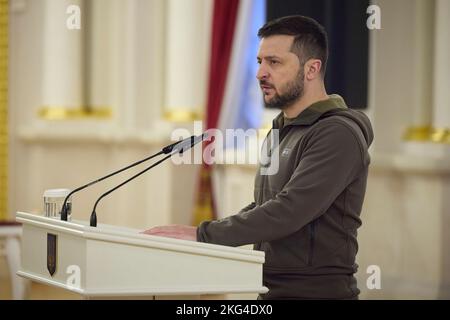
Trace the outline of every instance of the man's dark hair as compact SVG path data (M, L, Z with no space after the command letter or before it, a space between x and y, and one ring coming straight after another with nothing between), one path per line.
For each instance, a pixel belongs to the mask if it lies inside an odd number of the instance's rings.
M291 52L295 53L299 58L301 65L311 58L318 59L322 61L321 72L322 78L324 78L328 56L328 44L327 35L324 27L315 20L311 18L299 15L293 15L280 18L268 22L258 30L258 38L266 38L275 35L290 35L295 37L291 48Z

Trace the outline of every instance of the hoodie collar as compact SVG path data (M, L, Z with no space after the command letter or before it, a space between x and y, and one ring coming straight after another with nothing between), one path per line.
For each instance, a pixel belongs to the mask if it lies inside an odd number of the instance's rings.
M294 120L290 125L311 125L315 122L325 113L331 110L336 109L347 109L347 106L345 102L342 97L336 94L331 94L328 99L319 101L312 104L300 113ZM283 126L284 120L284 114L282 111L273 121L273 129L279 129Z

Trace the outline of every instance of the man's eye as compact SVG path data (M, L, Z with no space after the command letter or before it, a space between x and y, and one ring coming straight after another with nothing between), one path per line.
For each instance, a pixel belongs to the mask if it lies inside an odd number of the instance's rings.
M278 62L280 61L272 60L271 59L270 64L273 65L280 63Z

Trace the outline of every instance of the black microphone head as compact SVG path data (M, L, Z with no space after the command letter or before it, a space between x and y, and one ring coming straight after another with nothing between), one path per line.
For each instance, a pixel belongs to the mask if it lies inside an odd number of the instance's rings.
M206 132L198 136L193 136L180 142L178 145L174 146L173 151L172 149L172 154L176 154L177 153L181 154L194 146L198 143L202 141L209 135Z
M162 150L163 153L166 154L170 153L172 151L173 147L174 146L179 142L176 142L172 144L164 147Z
M163 148L162 151L164 154L168 154L172 152L174 148L175 147L180 144L183 143L185 143L190 140L192 141L195 137L193 134L191 137L181 140L171 144Z

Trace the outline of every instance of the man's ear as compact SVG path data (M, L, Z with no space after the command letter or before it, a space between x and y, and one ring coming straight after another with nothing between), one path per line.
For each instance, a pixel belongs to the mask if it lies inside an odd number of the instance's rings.
M320 76L320 72L321 70L322 64L321 60L317 59L310 59L305 63L304 70L306 80L313 80Z

